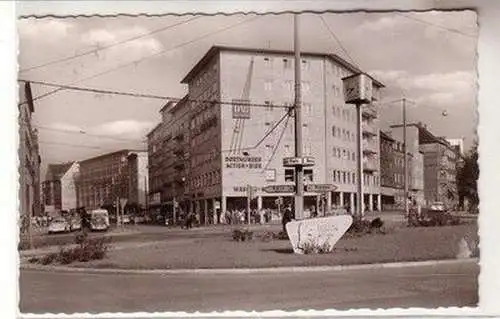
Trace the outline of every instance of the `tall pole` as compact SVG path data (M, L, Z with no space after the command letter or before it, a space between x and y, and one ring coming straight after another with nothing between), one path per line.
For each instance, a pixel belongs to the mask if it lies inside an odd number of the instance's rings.
M360 220L363 215L363 164L362 157L363 159L362 148L362 104L356 104L357 128L357 159L357 201L356 220Z
M302 158L303 154L302 129L301 99L301 62L299 36L299 14L294 14L294 42L295 64L295 105L294 109L295 113L295 156L298 158ZM304 182L303 173L303 166L296 166L295 171L296 191L294 204L295 214L295 218L300 220L304 218L303 213Z
M407 156L407 134L406 103L406 99L404 98L402 99L403 115L403 140L404 162L404 194L405 212L405 216L409 216L408 192L408 177Z

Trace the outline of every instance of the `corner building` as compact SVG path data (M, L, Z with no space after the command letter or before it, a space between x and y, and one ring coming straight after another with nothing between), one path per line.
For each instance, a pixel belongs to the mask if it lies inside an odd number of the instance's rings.
M191 209L210 220L217 222L221 220L221 213L235 209L246 209L247 184L253 186L255 199L252 203L252 208L276 208L275 200L281 196L287 204L293 202L293 193L265 193L263 187L271 185L294 184L294 170L283 167L283 158L294 156L294 117L277 124L287 111L284 106L292 107L294 103L294 52L223 47L215 46L210 49L181 82L189 86L188 103L183 104L190 109L189 124L190 137L189 170L186 190L191 200ZM334 184L338 188L333 192L325 193L326 208L344 207L354 211L356 200L356 107L344 104L342 78L357 73L359 69L334 55L318 53L301 53L302 76L303 154L315 158L315 165L304 169L306 184ZM365 205L366 210L380 209L380 160L378 109L376 105L382 84L374 79L374 102L363 107L363 154ZM319 205L319 194L305 192L305 209Z

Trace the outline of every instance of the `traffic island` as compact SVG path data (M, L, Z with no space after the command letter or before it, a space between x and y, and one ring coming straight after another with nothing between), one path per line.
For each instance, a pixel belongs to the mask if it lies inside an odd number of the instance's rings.
M69 264L73 268L145 269L211 269L290 267L332 266L436 260L455 259L459 253L461 240L466 238L470 246L477 245L478 240L477 227L474 223L455 226L416 228L396 228L385 234L377 232L360 236L345 236L337 242L332 253L304 255L294 254L289 240L274 238L262 232L255 231L252 240L238 241L233 240L232 232L209 238L197 238L157 242L139 246L130 246L117 250L110 250L106 259Z

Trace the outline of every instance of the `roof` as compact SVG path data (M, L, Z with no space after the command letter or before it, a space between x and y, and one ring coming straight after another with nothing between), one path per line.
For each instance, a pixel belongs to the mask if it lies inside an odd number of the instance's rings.
M147 137L149 137L157 130L158 130L162 123L161 122L157 124L151 131L146 134Z
M128 155L129 151L130 152L132 151L127 149L123 149L121 150L104 154L94 157L90 158L80 161L80 164L82 164L93 161L101 159L122 153L122 154L127 153L126 155Z
M294 55L294 51L250 48L241 47L221 46L215 46L211 47L192 69L188 73L180 83L188 83L196 74L200 72L213 57L221 51L235 51L249 53L266 54L289 55ZM337 55L333 54L314 52L301 52L301 56L310 56L328 58L341 65L352 72L357 73L362 73L362 71L356 66L348 62ZM384 84L369 75L368 75L378 87L384 87Z
M55 164L49 164L47 169L46 176L45 180L49 181L50 180L60 180L64 175L71 167L74 163L75 162L67 162L69 163Z
M380 131L380 138L394 142L395 140L394 138L387 133L381 130Z
M411 126L418 128L419 142L419 144L429 144L438 143L451 149L452 149L452 147L448 141L447 142L445 138L436 136L427 129L427 126L419 122L420 123L411 123L406 125L408 126L406 127ZM397 125L391 125L391 128L399 128L403 127L402 123Z

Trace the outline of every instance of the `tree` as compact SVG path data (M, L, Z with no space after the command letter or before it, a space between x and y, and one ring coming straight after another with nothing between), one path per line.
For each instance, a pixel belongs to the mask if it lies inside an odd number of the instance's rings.
M458 169L457 178L457 183L459 196L461 200L466 199L469 201L469 211L475 210L478 206L479 202L479 198L477 188L477 182L479 175L478 154L477 143L475 143L471 150L465 155L461 164Z

